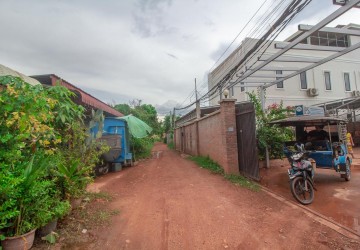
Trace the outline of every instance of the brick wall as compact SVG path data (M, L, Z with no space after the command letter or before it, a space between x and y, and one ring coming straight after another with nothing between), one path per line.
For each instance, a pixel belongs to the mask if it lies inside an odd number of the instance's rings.
M175 148L178 150L187 154L194 155L208 156L222 166L225 172L228 173L239 174L236 128L235 105L235 99L224 99L220 104L220 109L206 116L177 128L175 131Z

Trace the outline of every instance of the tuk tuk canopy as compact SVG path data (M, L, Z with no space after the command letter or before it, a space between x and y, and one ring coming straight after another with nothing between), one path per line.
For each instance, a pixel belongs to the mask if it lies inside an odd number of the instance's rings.
M312 126L329 125L336 125L342 123L347 123L347 121L343 119L335 117L319 116L313 116L307 115L309 116L296 116L285 118L286 119L276 120L268 123L271 124L277 124L284 127L289 126L299 126L308 127Z

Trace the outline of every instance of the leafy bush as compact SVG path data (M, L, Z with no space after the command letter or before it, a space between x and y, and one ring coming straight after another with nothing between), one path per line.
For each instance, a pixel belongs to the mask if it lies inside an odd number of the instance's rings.
M82 121L84 108L75 104L71 99L74 94L62 86L45 88L40 85L32 86L26 83L20 78L3 75L0 79L0 112L4 118L0 120L0 232L7 236L20 235L45 224L54 219L64 216L69 210L69 202L63 199L83 192L86 186L91 180L92 170L100 155L106 148L93 141L86 143L88 137L85 126Z
M203 168L210 170L213 173L223 175L225 179L226 179L233 183L249 189L253 191L259 191L260 189L259 185L258 185L252 181L241 175L225 174L223 169L219 164L214 161L208 156L207 157L201 156L190 156L189 159L193 161L198 165Z
M285 118L293 112L293 108L291 107L284 108L282 103L270 105L267 109L263 110L259 99L257 95L253 92L251 93L247 93L250 99L253 103L255 107L256 121L256 135L258 143L259 155L260 159L264 159L267 146L269 150L270 158L281 158L283 155L283 142L293 139L293 131L289 128L284 128L277 125L269 125L268 123L271 121L277 120Z
M61 206L66 206L66 202L61 201L58 190L55 184L52 180L46 180L44 174L49 162L49 156L45 157L38 153L31 158L27 167L21 170L17 169L16 173L8 171L4 171L0 172L0 191L2 204L0 208L0 231L3 231L8 236L23 234L35 228L42 226L52 220L54 216L61 217L68 211L64 210L54 215L54 208Z
M133 157L135 160L147 158L151 156L151 151L154 144L154 142L152 138L139 138L131 137L130 143L130 147L131 147L133 153Z

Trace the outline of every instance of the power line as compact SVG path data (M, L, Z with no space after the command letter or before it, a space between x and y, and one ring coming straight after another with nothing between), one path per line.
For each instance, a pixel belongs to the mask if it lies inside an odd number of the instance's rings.
M225 54L236 40L249 24L252 20L257 14L260 10L265 4L268 0L265 0L261 5L250 19L236 36L233 40L228 46L222 54L216 61L212 67L207 71L210 72L220 60ZM202 85L200 87L204 90L208 83L205 80Z
M251 34L252 35L253 35L259 32L256 31L262 30L262 27L264 27L263 22L273 16L276 10L278 10L285 0L282 0L279 4L275 6L269 14L262 20L260 18L261 22L257 27ZM215 91L215 92L225 84L227 80L231 79L233 69L229 71L231 72L227 74L226 74L220 82L212 87L208 92L210 97L211 96L215 93L211 93ZM257 48L258 44L256 44L252 46L252 49L249 49L249 50L251 53L254 49L255 48ZM231 67L231 65L229 65L225 70L225 71ZM263 34L259 40L260 41L264 36ZM247 46L243 49L248 50L248 46ZM252 54L249 52L248 51L246 55ZM242 58L246 58L247 57L245 56ZM269 32L269 31L270 30L266 31ZM277 19L279 18L278 16Z
M297 5L289 6L286 11L290 11L290 14L285 16L285 20L277 27L276 26L277 31L272 36L271 35L272 39L269 39L267 46L266 43L262 45L260 49L258 51L263 47L266 45L266 47L260 55L261 56L263 55L265 51L266 51L276 38L285 28L295 16L303 10L311 1L312 0L305 0L305 2L301 4ZM257 59L253 64L249 66L247 71L246 69L246 72L250 70L258 61ZM242 80L237 80L236 82L229 85L229 87L231 87L235 85L244 79L240 79ZM252 58L253 58L254 55L252 55L250 59L248 61Z
M311 0L306 0L302 4L303 0L293 0L287 7L280 17L276 20L274 24L272 25L273 29L267 31L256 43L243 57L230 71L230 72L225 75L222 80L217 83L208 93L215 90L215 91L219 88L221 88L232 78L234 74L238 72L238 68L244 64L244 62L248 61L248 57L252 57L264 46L264 42L271 44L268 40L269 36L275 31L276 35L274 37L275 39L292 18L302 10ZM234 83L229 86L235 85ZM286 18L291 17L288 19Z
M209 70L210 71L212 70L214 66L215 66L228 50L231 46L236 40L244 30L247 26L252 20L260 10L265 4L268 0L265 0L261 5L250 19L232 41L221 55L214 64Z
M239 70L246 63L250 60L265 47L266 48L262 51L262 55L264 53L274 40L280 33L297 14L306 6L312 1L310 0L292 0L284 9L281 14L272 19L275 15L275 14L281 7L285 0L283 0L273 8L265 18L259 20L260 23L255 30L250 31L252 35L257 34L262 34L260 38L247 52L247 49L251 46L246 46L246 53L238 63L216 84L202 96L200 97L200 101L209 101L215 98L219 95L218 90L220 90L227 85L234 86L238 81L234 83L229 82L232 78ZM264 27L263 23L271 19L274 20L274 24L271 27L271 29L267 29L262 35ZM190 107L196 103L194 102L180 109L186 109ZM230 69L230 66L226 69L225 70ZM256 61L251 66L258 62ZM232 43L237 39L235 38Z

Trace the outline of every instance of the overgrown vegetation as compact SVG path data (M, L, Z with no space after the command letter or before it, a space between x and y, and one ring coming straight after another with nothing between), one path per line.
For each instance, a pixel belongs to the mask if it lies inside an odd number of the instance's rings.
M75 104L71 98L75 95L64 87L60 86L45 88L41 85L31 86L19 78L10 76L1 76L0 81L0 112L2 116L0 123L0 237L20 235L40 227L57 218L61 218L69 212L70 208L69 200L73 197L80 196L84 191L87 184L92 181L91 175L98 158L107 148L99 144L94 140L87 140L89 135L83 121L84 108Z
M218 174L222 174L223 176L224 172L223 169L215 162L208 156L207 157L199 156L192 156L188 158L193 161L199 165L200 167L205 168L209 170L213 173Z
M290 128L286 128L275 125L269 125L269 122L285 118L291 114L292 114L294 110L293 107L288 107L284 108L282 102L279 104L274 104L270 106L263 110L262 107L261 102L258 96L255 92L250 92L252 93L247 93L250 99L253 103L255 108L256 122L256 135L258 143L259 155L259 159L264 159L265 155L266 147L268 147L269 151L270 158L281 158L283 155L283 142L286 141L292 140L293 136L293 132Z
M130 144L131 144L131 148L133 152L133 156L135 160L139 159L143 159L148 158L151 156L151 151L153 147L154 143L154 139L152 138L139 138L131 137Z
M260 190L260 186L245 177L240 175L226 174L225 174L223 169L219 166L219 164L214 161L209 157L199 156L190 156L189 159L193 161L198 165L203 168L210 170L213 173L222 175L226 179L237 185L244 187L253 191L258 191Z

